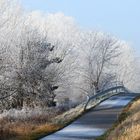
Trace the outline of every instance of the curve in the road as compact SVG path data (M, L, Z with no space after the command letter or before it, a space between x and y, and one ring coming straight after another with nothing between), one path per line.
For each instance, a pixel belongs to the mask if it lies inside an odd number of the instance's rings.
M124 106L126 106L132 99L136 97L136 94L130 94L126 95L117 95L110 98L100 104L93 109L89 112L84 115L68 126L61 130L57 132L42 139L40 140L92 140L97 137L103 134L107 129L111 127L113 123L117 120L118 116L121 112Z

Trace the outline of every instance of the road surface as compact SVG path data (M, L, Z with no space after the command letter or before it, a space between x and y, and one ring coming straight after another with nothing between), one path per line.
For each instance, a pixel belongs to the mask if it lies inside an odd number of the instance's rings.
M93 139L103 134L106 130L110 128L115 121L117 120L118 116L121 112L124 106L128 104L136 95L132 94L128 95L117 95L110 98L100 104L89 112L84 115L74 122L68 126L61 130L51 135L47 136L40 140L95 140Z

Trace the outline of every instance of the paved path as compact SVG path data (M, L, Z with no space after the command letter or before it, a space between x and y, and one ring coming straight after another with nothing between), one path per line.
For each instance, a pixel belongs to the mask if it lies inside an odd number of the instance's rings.
M103 102L95 108L81 117L70 125L59 131L40 140L95 140L93 139L103 134L107 129L111 127L114 122L116 121L118 116L121 112L124 106L128 104L135 96L136 95L126 95L128 96L120 95L116 95L118 96L114 96L107 100Z

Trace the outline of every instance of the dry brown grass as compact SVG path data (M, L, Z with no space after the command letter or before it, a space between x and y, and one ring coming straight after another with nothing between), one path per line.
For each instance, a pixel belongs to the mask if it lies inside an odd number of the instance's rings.
M46 135L53 132L58 130L61 126L59 126L55 124L49 123L50 122L46 123L40 123L24 122L19 121L11 122L10 120L8 123L6 119L1 119L0 122L0 139L5 140L14 140L12 139L17 140L15 139L20 140L27 140L36 139L40 137L41 136Z
M48 112L41 114L31 115L30 117L26 117L26 113L24 117L19 117L9 116L5 116L0 118L0 140L31 140L40 138L40 137L51 133L56 131L63 126L61 126L57 124L55 124L51 122L51 119L54 118L60 114L64 113L60 110L60 111L57 110L53 111L52 109L51 113L46 113Z
M131 104L131 106L126 107L124 111L126 112L123 112L129 114L129 116L122 122L111 132L107 138L107 140L140 140L140 99L136 101Z

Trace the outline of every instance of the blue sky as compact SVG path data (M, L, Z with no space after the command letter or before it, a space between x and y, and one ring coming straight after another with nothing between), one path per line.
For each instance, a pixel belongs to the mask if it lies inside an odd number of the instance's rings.
M44 12L49 13L63 12L65 15L74 17L76 21L81 27L94 29L98 30L102 30L102 31L111 33L119 38L128 42L136 49L136 53L140 56L140 37L139 39L140 31L140 0L21 0L25 8L29 10L40 10Z

